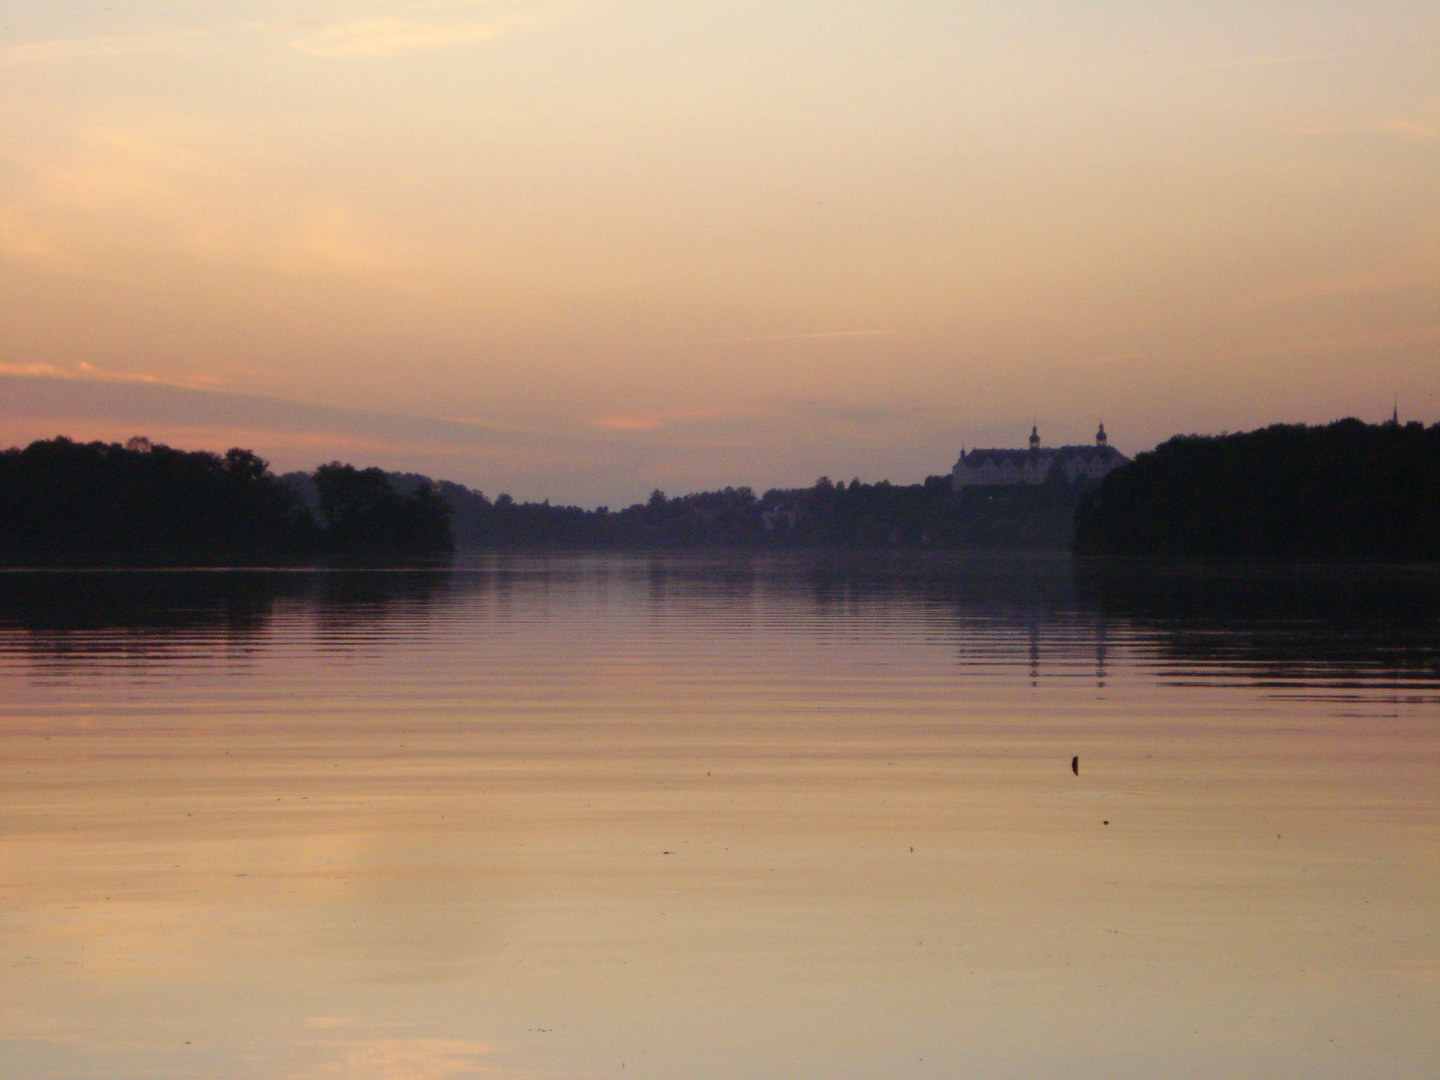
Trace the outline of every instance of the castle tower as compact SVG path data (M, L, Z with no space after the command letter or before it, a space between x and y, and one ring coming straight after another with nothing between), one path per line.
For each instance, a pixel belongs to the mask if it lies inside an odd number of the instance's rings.
M1095 439L1097 446L1104 447L1108 446L1108 438L1102 421L1099 426Z

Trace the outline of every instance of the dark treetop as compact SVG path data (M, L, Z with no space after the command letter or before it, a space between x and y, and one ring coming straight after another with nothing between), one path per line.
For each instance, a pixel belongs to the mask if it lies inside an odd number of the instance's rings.
M319 508L311 509L252 452L235 448L224 454L182 451L136 438L126 444L80 443L58 438L0 452L0 562L10 565L73 564L207 564L299 561L321 557L408 557L452 550L447 506L426 488L408 493L395 492L382 472L333 463L316 471L315 482L322 492Z
M441 481L436 488L453 508L456 539L462 548L558 547L579 548L886 548L1066 550L1079 490L1062 480L1044 485L969 489L957 496L948 476L933 476L921 484L834 483L825 477L809 488L771 489L760 496L745 487L670 497L656 490L647 501L617 510L518 502L503 494L492 500L478 492ZM400 488L423 478L391 475Z
M1068 483L1058 471L1047 484L952 490L950 477L936 476L916 485L833 483L825 477L809 488L772 489L759 496L746 487L670 497L656 490L647 501L618 510L517 502L504 494L495 498L451 482L331 462L311 472L274 476L251 451L185 452L137 438L126 444L79 443L61 437L0 453L0 565L86 564L199 565L410 558L464 548L889 548L1063 550L1070 544L1074 509L1082 488Z
M1324 426L1280 425L1236 435L1175 437L1116 472L1080 503L1073 550L1084 555L1170 556L1231 559L1371 561L1440 560L1440 424L1427 428L1418 423L1370 425L1350 418Z

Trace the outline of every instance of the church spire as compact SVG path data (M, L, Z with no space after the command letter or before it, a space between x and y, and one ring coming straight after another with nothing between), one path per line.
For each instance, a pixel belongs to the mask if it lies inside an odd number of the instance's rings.
M1040 444L1040 438L1038 434L1038 422L1032 425L1032 431L1029 439L1029 443L1031 451L1038 451Z
M1104 447L1108 445L1108 437L1104 428L1103 421L1101 421L1095 439L1097 446Z

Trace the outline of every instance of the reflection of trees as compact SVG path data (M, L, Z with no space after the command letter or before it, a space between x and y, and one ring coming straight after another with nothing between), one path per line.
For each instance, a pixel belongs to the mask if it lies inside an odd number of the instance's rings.
M446 569L393 570L62 571L0 573L0 645L53 663L77 655L138 654L181 646L210 647L255 646L280 609L313 604L323 625L354 627L386 619L395 609L427 604L450 580Z
M183 648L212 652L252 648L280 603L305 591L303 576L276 572L37 571L0 573L0 651L20 653L40 669L65 672L82 664L143 661L146 657Z
M203 628L225 629L241 636L257 631L268 618L277 599L306 592L305 575L262 571L94 571L40 571L0 573L0 626L44 634L113 630L131 630L159 634Z
M452 571L446 567L358 570L332 570L313 574L314 586L308 598L313 602L316 621L322 637L330 641L349 640L379 631L397 620L411 620L425 615L437 599L452 584Z
M1076 595L1082 606L1127 629L1135 640L1155 650L1156 658L1186 671L1277 681L1324 679L1327 683L1382 677L1401 683L1434 686L1440 677L1440 573L1433 569L1326 567L1226 567L1080 562L1076 572Z
M820 607L838 610L861 603L894 600L915 611L946 612L962 663L1023 667L1035 678L1047 673L1090 676L1103 683L1121 656L1130 655L1182 677L1308 682L1334 686L1349 680L1440 688L1440 569L1329 566L1305 567L1209 567L1182 564L1082 561L1042 556L836 554L786 560L760 560L753 573L772 591L804 593Z
M836 613L864 605L893 604L939 612L959 607L968 611L1004 612L1069 611L1074 605L1069 556L857 551L823 551L687 553L606 556L561 560L570 572L601 573L614 580L643 586L652 606L690 602L728 605L762 600L802 603Z
M316 586L312 594L322 610L349 613L373 611L379 615L389 605L399 603L428 603L451 582L452 572L447 566L365 570L330 570L312 574Z
M1096 563L1049 557L798 552L778 555L492 556L466 566L278 571L50 571L0 574L0 649L60 667L110 657L143 658L264 649L272 626L284 633L299 618L330 647L347 647L466 612L531 614L548 603L580 620L609 594L657 614L668 612L791 622L799 633L823 631L815 619L861 634L894 631L953 641L959 663L1101 679L1127 658L1179 678L1310 682L1333 686L1347 680L1440 688L1440 571L1348 568L1203 568L1170 564Z
M1065 609L1074 604L1070 560L1066 556L895 552L834 550L818 552L657 556L644 560L619 561L615 565L643 567L653 595L743 596L753 593L808 599L822 606L891 599L1000 610Z

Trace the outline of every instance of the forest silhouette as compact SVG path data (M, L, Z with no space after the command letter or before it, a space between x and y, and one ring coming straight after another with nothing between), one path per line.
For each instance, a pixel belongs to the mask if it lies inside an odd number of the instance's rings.
M246 564L324 559L411 558L453 550L448 505L425 486L406 492L395 491L382 471L333 463L316 470L315 480L323 496L314 509L250 450L232 449L221 455L204 451L183 451L136 437L125 444L79 443L62 437L0 452L0 556L8 565L85 564Z
M1072 549L1079 555L1306 561L1432 561L1440 559L1440 425L1367 424L1351 419L1324 426L1281 425L1229 436L1177 436L1095 483L1071 484L1058 469L1043 484L953 488L949 476L931 476L921 484L837 483L823 477L812 486L756 492L744 486L671 497L657 489L647 501L617 510L522 502L427 477L331 462L312 471L277 475L251 450L183 451L137 438L123 445L55 438L0 453L0 560L6 565L235 565L411 561L463 549L905 549L1057 552Z
M1276 425L1250 432L1217 436L1178 436L1135 458L1082 500L1076 517L1074 549L1080 555L1172 557L1218 560L1255 559L1294 561L1434 561L1440 558L1440 424L1370 424L1350 418L1322 426Z

